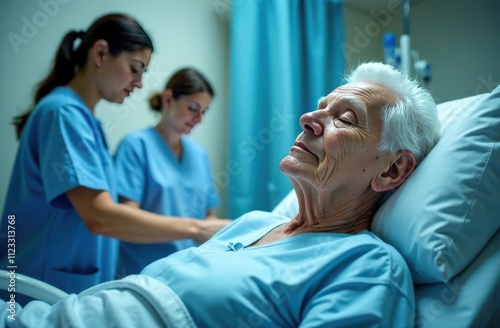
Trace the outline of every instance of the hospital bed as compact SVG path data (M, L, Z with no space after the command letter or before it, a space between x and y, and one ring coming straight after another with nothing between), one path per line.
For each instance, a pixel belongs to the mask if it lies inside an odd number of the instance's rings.
M414 281L416 300L416 313L409 321L414 321L416 327L497 327L500 322L500 101L500 85L493 92L447 102L438 105L440 119L442 123L441 140L405 183L387 199L375 216L372 229L379 237L395 247L403 256L408 264ZM34 279L17 274L16 291L52 304L67 295L63 291ZM157 291L167 287L147 276L131 276L122 280L99 285L98 289L114 288L131 289L143 296L150 292L151 304L156 304ZM298 211L298 203L293 189L272 211L292 218ZM0 274L1 288L5 289L10 278L9 273L3 270ZM191 320L181 305L182 320ZM164 313L166 308L158 308L157 313ZM95 287L81 294L90 294Z

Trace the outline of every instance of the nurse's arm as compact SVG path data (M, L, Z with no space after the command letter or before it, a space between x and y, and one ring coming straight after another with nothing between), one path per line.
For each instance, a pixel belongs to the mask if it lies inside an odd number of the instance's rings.
M212 220L219 219L215 214L210 211L207 211L206 215L206 219L208 220Z
M200 243L206 241L216 232L232 221L228 220L200 220L192 218L184 218L166 217L142 210L128 205L115 203L107 191L95 190L79 186L67 192L67 196L75 209L91 233L109 236L125 241L140 243L149 243L166 242L181 239L193 239Z
M122 197L121 196L119 200L120 202L120 203L135 207L136 208L140 208L140 204L138 202ZM209 220L219 220L220 218L215 215L212 211L208 210L206 213L206 219Z
M123 197L119 197L119 201L120 203L135 207L136 208L140 208L140 204L139 203Z
M138 202L122 197L119 198L120 203L135 207L136 208L140 208L140 204ZM204 217L208 220L216 220L221 219L217 216L209 210L206 213L206 217Z
M231 219L224 218L220 218L210 211L207 211L206 218L208 220L229 220Z

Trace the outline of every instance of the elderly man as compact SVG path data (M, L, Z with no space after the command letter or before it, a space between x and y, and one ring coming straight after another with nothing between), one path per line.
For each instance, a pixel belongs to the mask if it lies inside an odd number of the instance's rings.
M199 247L185 250L150 264L140 275L96 288L79 297L72 295L58 304L59 310L47 308L45 320L62 316L85 320L82 311L92 310L92 319L105 326L124 316L129 320L155 319L159 326L169 308L164 304L174 298L189 321L201 327L321 327L354 326L365 327L408 326L413 324L414 298L411 276L403 259L395 250L369 231L370 223L384 196L402 184L438 140L439 126L436 106L429 93L391 67L378 63L367 63L359 66L347 79L347 83L320 100L317 110L303 115L300 120L303 131L280 164L281 171L290 178L298 198L299 212L293 219L270 213L255 211L242 216ZM156 289L144 288L134 297L123 297L126 282L140 280Z

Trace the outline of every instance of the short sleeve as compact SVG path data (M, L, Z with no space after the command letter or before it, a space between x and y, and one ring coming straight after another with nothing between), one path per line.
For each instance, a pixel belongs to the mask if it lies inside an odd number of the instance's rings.
M342 252L343 260L335 264L334 269L328 277L329 281L323 278L323 287L314 294L305 308L301 322L301 327L413 327L415 308L415 302L412 279L408 268L402 257L390 246L385 244L372 235L377 240L377 244L364 242L357 244L353 241L342 246L347 248ZM365 236L371 236L368 232Z
M307 305L303 319L300 326L303 327L409 327L413 325L413 321L414 305L394 287L377 283L371 284L364 281L351 281L338 285L332 285L325 288Z
M128 137L124 138L118 147L114 157L117 182L118 195L120 196L136 202L140 204L142 200L145 186L145 174L143 169L144 167L145 154L142 150L142 143L140 139L129 135Z
M47 110L39 119L39 129L36 136L39 147L39 158L41 174L47 201L50 205L63 208L72 206L66 196L66 192L78 186L82 186L92 189L109 191L111 188L106 177L106 172L111 171L104 166L112 165L102 132L97 121L88 110L75 105L68 105L61 106L55 110Z

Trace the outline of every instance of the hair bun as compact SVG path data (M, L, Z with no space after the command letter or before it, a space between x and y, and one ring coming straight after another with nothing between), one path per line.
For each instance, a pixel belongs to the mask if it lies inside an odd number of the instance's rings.
M151 108L155 111L156 111L160 112L162 109L162 93L157 93L150 97L149 103Z

